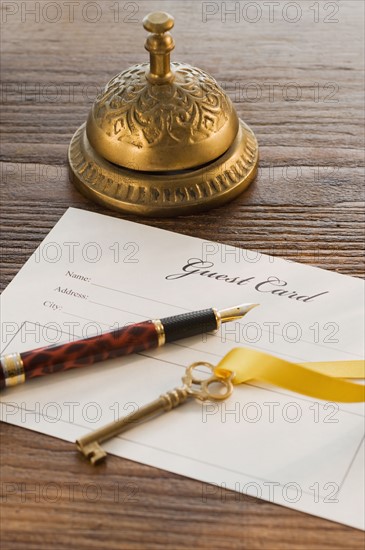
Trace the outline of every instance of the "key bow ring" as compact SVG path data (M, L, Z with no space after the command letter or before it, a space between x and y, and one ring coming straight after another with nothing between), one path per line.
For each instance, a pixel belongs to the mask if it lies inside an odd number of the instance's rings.
M210 400L215 401L219 401L224 400L231 396L234 388L232 380L234 379L235 374L233 373L226 377L218 377L215 373L215 366L208 362L200 361L194 363L187 368L182 379L185 388L190 396L202 401ZM199 376L200 372L198 367L207 369L211 373L209 377L203 371L201 376Z

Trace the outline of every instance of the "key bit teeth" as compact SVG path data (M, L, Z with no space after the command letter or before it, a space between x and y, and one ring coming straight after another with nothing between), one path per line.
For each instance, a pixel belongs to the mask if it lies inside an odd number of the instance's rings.
M90 443L84 446L81 441L76 441L77 449L92 463L90 464L96 465L102 462L106 458L107 454L100 446L97 442Z
M94 450L92 454L92 455L88 457L92 465L96 465L104 461L107 455L107 454L104 450L100 448L100 450L96 452Z

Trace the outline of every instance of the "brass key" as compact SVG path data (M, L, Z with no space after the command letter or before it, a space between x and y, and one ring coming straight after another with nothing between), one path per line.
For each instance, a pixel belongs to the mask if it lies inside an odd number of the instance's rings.
M171 410L179 406L190 398L194 398L200 401L220 401L229 397L233 391L233 383L234 373L227 374L227 378L223 378L217 377L214 373L214 366L206 362L197 362L188 367L182 379L183 386L167 392L154 401L132 413L93 432L77 440L76 443L78 449L94 466L104 460L107 454L102 448L100 444L118 435L139 423L150 418ZM209 377L198 377L200 373L196 370L200 367L204 367L208 368L211 374ZM212 391L211 387L213 384L217 386L216 391Z

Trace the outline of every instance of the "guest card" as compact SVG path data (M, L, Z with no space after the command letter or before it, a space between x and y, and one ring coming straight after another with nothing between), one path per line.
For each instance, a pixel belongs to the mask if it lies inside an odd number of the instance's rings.
M179 385L186 366L201 359L216 364L229 350L240 345L264 351L294 362L362 359L364 355L364 284L360 280L251 251L227 246L85 211L70 208L30 258L2 295L2 353L19 352L87 337L135 322L211 307L221 309L245 302L260 303L244 319L223 325L218 332L179 341L158 349L32 380L21 386L10 388L1 394L1 412L3 421L73 442L82 435L134 410ZM202 481L202 502L208 502L216 492L221 494L223 507L226 488L359 528L364 529L364 404L327 403L254 381L237 387L227 402L201 404L194 401L133 429L102 445L107 452Z

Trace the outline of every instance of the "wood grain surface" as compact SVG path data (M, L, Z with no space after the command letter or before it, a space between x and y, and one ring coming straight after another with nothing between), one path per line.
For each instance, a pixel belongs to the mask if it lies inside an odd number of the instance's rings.
M77 1L72 7L62 0L33 2L3 1L2 6L2 135L1 158L2 203L2 289L6 286L69 206L110 213L84 199L68 181L66 151L72 134L85 119L96 94L113 75L134 63L145 61L143 15L157 8L169 11L176 17L174 59L195 65L213 74L232 98L241 117L254 129L260 144L260 173L255 183L233 203L202 215L163 220L124 218L190 235L256 250L359 277L364 276L363 145L363 35L364 9L362 1L278 1L274 7L262 2L237 2L238 12L225 18L223 2L173 1ZM364 535L359 531L223 489L216 492L202 483L112 456L104 466L94 470L80 460L72 444L6 424L1 424L1 546L3 550L124 549L353 549L364 548Z

